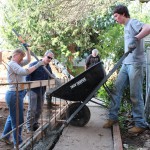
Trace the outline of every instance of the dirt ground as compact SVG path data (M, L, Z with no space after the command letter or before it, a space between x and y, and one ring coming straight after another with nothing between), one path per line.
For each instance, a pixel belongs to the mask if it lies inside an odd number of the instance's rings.
M7 118L8 114L8 109L6 108L0 108L0 137L2 133L4 128L5 122ZM2 142L0 142L0 150L5 150L3 149L11 150L13 147L13 145L8 145ZM12 136L11 139L12 141Z
M8 110L7 109L4 109L2 108L0 109L0 134L2 133L4 127L5 121L6 120L8 114ZM13 148L13 145L10 146L5 144L6 143L0 142L0 150L3 150L6 149L9 150ZM1 136L1 135L0 135Z
M4 128L5 122L7 118L9 112L7 108L1 107L0 108L0 137L2 133ZM0 143L0 150L4 150L5 149L9 150L13 148L13 145L6 145L5 143L1 142ZM44 112L42 114L43 120L46 119L47 119L48 115L48 113L50 113L48 109L47 108L46 110L47 106L46 104L44 107ZM26 131L26 127L24 124L23 129L22 136L23 140L24 140L31 136L32 135L28 135ZM27 104L24 108L24 121L26 121L27 108ZM42 124L40 121L40 120L38 121ZM12 137L11 135L11 139L12 141ZM51 112L52 114L52 111Z
M125 132L121 134L122 138L122 140L123 146L125 150L150 150L150 130L146 130L146 131L138 135L132 135L127 133L129 132Z
M128 122L129 121L125 122L127 121L124 122L124 127L120 129L122 139L122 143L124 148L124 150L150 150L150 129L148 129L142 133L140 134L130 134L128 133L128 129L134 126L133 122L132 121Z

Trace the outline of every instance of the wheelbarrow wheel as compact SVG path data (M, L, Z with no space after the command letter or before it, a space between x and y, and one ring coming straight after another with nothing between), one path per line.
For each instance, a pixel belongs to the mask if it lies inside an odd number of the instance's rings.
M90 119L91 114L89 108L85 105L74 117L70 122L71 125L75 126L82 127L86 125ZM81 104L82 103L74 103L70 104L68 108L66 113L67 119L74 113Z

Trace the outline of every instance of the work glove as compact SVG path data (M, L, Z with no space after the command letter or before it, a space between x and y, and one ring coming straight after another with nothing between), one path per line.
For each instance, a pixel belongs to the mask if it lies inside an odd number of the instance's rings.
M39 67L44 65L44 62L42 61L38 61L38 63L34 65L36 69Z
M22 44L24 48L28 51L28 47L30 47L30 45L26 43L24 43Z
M25 47L30 47L30 45L26 43L21 44Z
M135 37L134 37L131 43L128 44L128 52L129 50L132 54L132 51L136 48L138 39Z

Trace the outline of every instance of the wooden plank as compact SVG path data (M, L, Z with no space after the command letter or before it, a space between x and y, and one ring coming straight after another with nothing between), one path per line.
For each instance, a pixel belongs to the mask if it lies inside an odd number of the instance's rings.
M120 129L118 123L117 123L113 125L113 134L114 146L114 150L123 150L122 142L120 133Z
M29 89L29 87L32 88L43 86L54 86L55 84L55 80L53 79L49 80L43 80L33 81L25 82L11 83L1 83L1 85L6 85L17 84L21 84L21 88L22 90L27 89Z

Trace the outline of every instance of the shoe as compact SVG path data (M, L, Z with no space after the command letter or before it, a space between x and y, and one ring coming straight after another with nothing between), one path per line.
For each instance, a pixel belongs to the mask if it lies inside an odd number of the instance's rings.
M8 145L12 145L14 143L7 138L3 138L1 139L0 140L0 141L6 143Z
M36 131L39 127L39 123L35 123L33 126L33 131Z
M117 120L109 120L111 119L107 120L107 121L103 126L103 128L111 128L114 124L118 122Z
M146 129L147 128L135 127L137 126L133 127L127 131L130 133L135 134L136 134L144 132Z
M13 149L16 150L17 148L15 144ZM19 149L19 144L18 147Z

